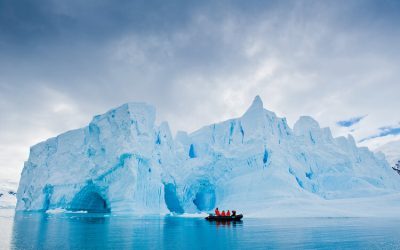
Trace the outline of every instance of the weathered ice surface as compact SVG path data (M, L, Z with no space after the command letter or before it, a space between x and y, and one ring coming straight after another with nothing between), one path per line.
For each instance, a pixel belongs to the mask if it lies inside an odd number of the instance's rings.
M217 206L235 208L247 213L259 214L272 203L278 212L280 204L289 204L294 209L305 201L329 208L331 200L367 199L375 196L396 195L400 189L400 176L395 173L381 154L374 154L366 148L358 148L352 136L333 138L329 128L320 128L319 124L310 117L301 117L291 130L284 119L263 108L262 100L257 96L250 107L242 117L204 127L191 134L179 131L174 139L166 122L156 126L154 107L140 103L130 103L95 117L87 127L67 132L32 147L29 158L24 167L17 196L17 210L44 210L60 208L70 210L85 210L93 212L127 212L133 214L192 213L212 210Z

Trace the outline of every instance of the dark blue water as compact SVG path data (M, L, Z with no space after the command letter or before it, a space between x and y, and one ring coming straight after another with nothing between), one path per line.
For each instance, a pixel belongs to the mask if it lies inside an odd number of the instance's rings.
M22 249L162 249L304 249L400 249L400 219L364 218L316 218L286 219L246 219L241 223L220 224L209 222L201 218L159 217L137 217L115 216L99 214L59 214L53 215L37 213L19 213L14 216L0 216L1 229L0 236L1 248Z

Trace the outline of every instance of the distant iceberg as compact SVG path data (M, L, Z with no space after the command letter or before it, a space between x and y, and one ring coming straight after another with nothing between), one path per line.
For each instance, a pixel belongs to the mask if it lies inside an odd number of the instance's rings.
M392 141L385 144L375 149L375 152L380 152L384 153L390 165L390 166L395 167L398 162L399 164L400 160L400 140L395 140L397 141Z
M321 215L335 215L352 214L362 206L353 205L359 201L369 205L378 195L384 212L385 201L391 206L400 208L400 203L395 201L400 189L400 176L393 171L383 156L373 153L366 148L358 148L352 136L333 138L329 128L321 128L312 117L301 117L291 130L284 118L279 118L272 112L264 109L261 98L257 96L250 107L242 117L203 127L193 133L179 132L173 139L167 122L155 125L155 108L144 103L127 103L102 115L95 116L88 126L62 134L31 147L29 159L24 166L17 195L17 210L53 211L58 208L73 211L104 212L115 212L135 214L186 214L212 211L217 206L221 208L234 208L244 213L262 216L264 212L279 216L297 215L302 216L312 215L317 210L324 211ZM365 214L370 215L370 207L366 206ZM338 205L338 210L332 207Z

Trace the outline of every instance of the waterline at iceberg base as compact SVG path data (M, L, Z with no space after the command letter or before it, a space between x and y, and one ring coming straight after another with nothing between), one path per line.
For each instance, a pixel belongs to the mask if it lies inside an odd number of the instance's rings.
M374 154L366 148L358 148L352 136L333 138L329 128L320 128L319 124L310 117L301 117L291 129L284 118L279 118L272 112L265 109L258 95L243 116L203 127L193 133L179 132L173 138L167 123L155 124L155 108L144 103L127 103L102 115L95 116L87 127L70 131L33 146L23 170L17 195L17 210L30 211L45 211L51 209L61 209L77 211L125 213L134 215L174 213L178 214L208 212L217 206L223 209L235 209L249 216L259 217L316 216L400 216L400 176L392 170L382 154Z

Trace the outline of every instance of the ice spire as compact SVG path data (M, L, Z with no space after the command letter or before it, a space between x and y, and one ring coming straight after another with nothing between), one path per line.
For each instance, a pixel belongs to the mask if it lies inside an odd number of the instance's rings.
M259 95L257 95L254 99L251 105L246 112L247 113L249 113L255 111L263 110L263 103Z
M262 130L263 125L265 122L265 112L266 112L263 107L263 103L260 97L260 96L257 95L254 99L251 105L245 113L241 118L241 123L243 127L244 133L247 133L247 137L253 134L257 134L257 137L259 134L259 130L261 129Z
M260 96L258 94L254 99L252 105L250 106L258 109L263 109L263 103Z

